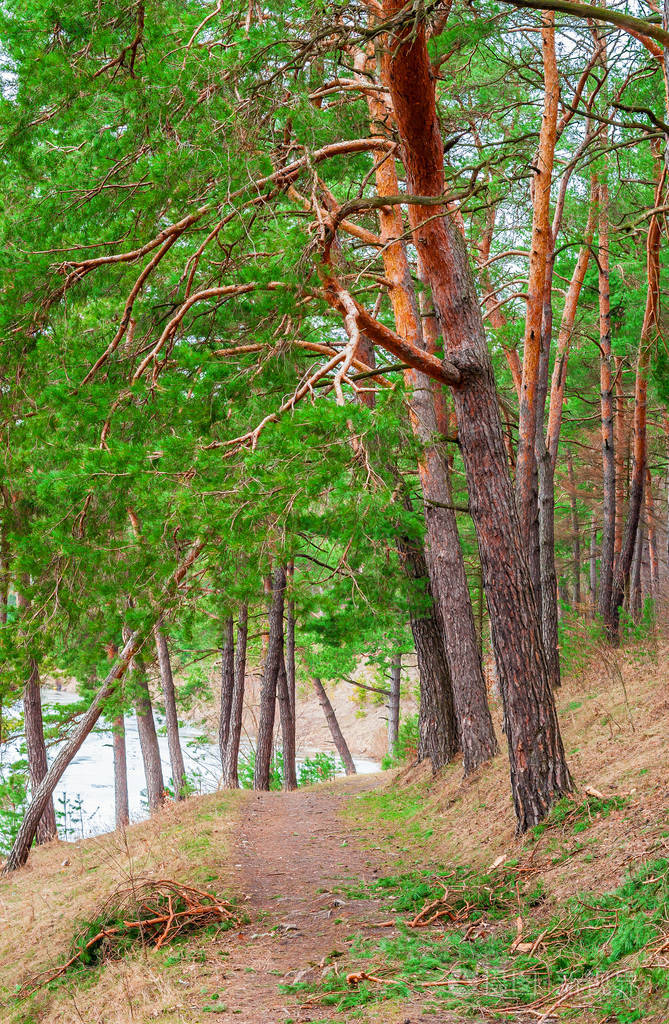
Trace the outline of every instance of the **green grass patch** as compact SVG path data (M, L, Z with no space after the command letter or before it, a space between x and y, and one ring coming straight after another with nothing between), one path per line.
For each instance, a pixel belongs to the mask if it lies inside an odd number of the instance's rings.
M586 796L583 800L577 801L570 797L564 797L555 804L546 820L533 828L529 836L538 840L547 830L560 829L565 833L569 828L574 835L589 829L596 820L608 817L612 811L621 809L630 803L630 795L605 798Z
M398 914L396 934L372 938L359 935L354 938L346 971L336 967L317 985L284 986L284 991L318 994L318 1003L340 1012L351 1012L369 1004L418 996L443 1011L469 1016L482 1011L546 1010L569 989L574 994L559 1006L565 1021L581 1015L584 1001L600 1018L623 1024L643 1019L649 1006L668 1005L669 980L656 953L669 929L669 860L660 860L644 865L611 893L595 896L587 894L569 899L551 919L532 923L534 909L544 900L540 886L522 883L522 878L507 870L498 877L461 870L431 875L415 872L383 878L369 885L346 890L350 898L379 898L382 915ZM409 923L424 906L443 897L462 917L454 923L442 918L431 928L410 928ZM517 917L525 922L521 936L517 935Z

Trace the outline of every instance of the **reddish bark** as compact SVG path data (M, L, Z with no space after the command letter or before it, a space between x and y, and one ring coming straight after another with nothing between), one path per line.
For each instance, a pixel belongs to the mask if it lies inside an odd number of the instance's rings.
M553 240L550 216L550 196L556 138L559 95L559 82L555 49L555 15L546 11L542 16L542 41L544 76L544 102L535 176L533 180L533 219L529 266L527 307L523 357L522 387L519 408L519 434L516 468L516 493L521 535L528 551L538 553L538 498L536 488L536 461L535 446L538 417L543 406L540 402L542 337L545 341L544 361L547 368L547 348L549 341L546 330L542 332L548 259L553 247ZM533 584L538 596L540 592L540 567L535 556L531 567Z
M513 794L519 831L523 831L544 818L553 802L572 787L562 745L534 595L530 582L507 465L495 384L477 295L463 243L443 208L411 206L409 212L414 242L426 272L449 358L461 373L461 383L453 390L461 447L469 489L470 509L477 533L505 715ZM443 145L436 110L434 84L427 52L424 23L414 17L395 28L390 66L390 86L410 194L439 197L444 195ZM395 18L404 9L403 0L384 0L384 15Z
M503 330L507 325L507 320L496 294L493 290L492 284L486 262L489 258L494 230L497 208L494 204L488 208L486 219L486 226L481 241L477 247L477 261L479 265L479 274L480 286L483 293L487 319L491 326L496 330ZM517 349L502 341L502 346L511 374L515 390L519 400L522 393L522 366Z
M438 441L437 409L443 415L443 395L434 393L432 380L416 369L404 371L409 400L409 413L414 434L424 447L418 466L422 489L427 533L426 558L432 591L443 630L462 748L465 775L495 755L498 749L478 651L476 633L460 540L452 502L448 468ZM403 237L404 229L400 206L390 206L379 210L380 234L385 274L393 285L390 293L397 333L428 352L435 350L438 330L434 316L426 317L425 326L435 328L428 339L424 333ZM377 192L380 197L397 195L400 190L394 161L387 160L375 171ZM393 111L376 94L368 99L372 134L387 132ZM389 56L381 56L381 81L389 84Z
M560 685L560 671L558 637L557 580L555 566L555 545L554 534L555 502L554 483L564 401L568 360L578 302L587 269L595 223L595 204L591 203L584 239L568 289L558 337L556 354L551 384L546 440L542 437L543 415L537 422L537 436L536 447L538 454L540 541L541 611L542 633L549 663L549 669L554 686ZM552 306L548 301L545 308L543 329L547 346L552 318ZM554 252L552 252L547 267L547 291L551 287ZM544 360L543 371L548 374L547 350L542 353ZM543 411L543 400L539 405Z
M609 632L612 630L612 594L615 536L616 504L616 486L612 367L609 268L609 198L607 182L603 181L595 185L599 210L599 240L598 249L599 297L600 390L602 462L603 483L602 535L600 564L599 612Z
M647 462L647 377L651 351L659 327L658 320L660 297L660 255L661 225L657 216L653 216L650 221L647 238L647 294L640 340L636 374L633 431L633 466L630 480L628 512L620 555L613 575L610 610L611 637L615 643L619 640L619 615L629 577L642 506ZM666 180L666 167L657 160L658 182L655 195L655 207L660 206Z
M568 363L575 320L578 304L589 262L597 215L596 197L591 191L591 203L583 240L565 299L565 303L557 341L555 359L552 376L546 439L546 443L554 468L557 460L564 402Z

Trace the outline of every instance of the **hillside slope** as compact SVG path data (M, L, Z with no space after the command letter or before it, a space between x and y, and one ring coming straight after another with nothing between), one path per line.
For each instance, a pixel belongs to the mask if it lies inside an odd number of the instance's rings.
M213 1017L259 1023L364 1019L372 1024L463 1019L510 1007L510 990L521 1002L503 1018L520 1022L540 1019L542 1010L523 1011L526 976L544 992L533 965L511 958L512 937L534 938L548 931L557 938L540 940L542 962L552 963L558 946L566 959L547 991L568 994L585 955L578 936L591 932L613 965L594 974L595 987L561 1003L560 1014L587 1022L644 1020L667 1024L666 994L655 974L668 972L669 917L657 926L656 915L669 914L666 861L669 856L669 790L667 766L669 647L663 640L652 657L638 648L621 655L597 654L588 667L574 672L559 695L564 738L579 791L543 829L516 839L504 756L464 783L455 765L436 777L423 768L347 780L291 794L218 793L171 807L129 831L71 844L58 843L33 852L27 869L0 882L0 980L3 1002L2 1019L22 1024L125 1024L157 1020L171 1024L204 1024ZM83 971L17 1002L10 997L17 983L66 958L76 920L92 920L117 883L139 876L171 877L221 895L233 895L249 922L233 931L196 935L160 950L138 948L122 959ZM466 916L419 931L405 924L434 893L435 875L447 872L453 902L467 897ZM447 972L468 970L466 950L488 974L485 989L474 975L455 984ZM616 952L616 925L633 914L631 952ZM645 864L655 865L627 896L620 888L629 872L638 873ZM657 958L645 970L637 971L635 941ZM475 906L483 891L490 903L482 918ZM609 980L605 970L624 972ZM509 991L508 973L518 975Z

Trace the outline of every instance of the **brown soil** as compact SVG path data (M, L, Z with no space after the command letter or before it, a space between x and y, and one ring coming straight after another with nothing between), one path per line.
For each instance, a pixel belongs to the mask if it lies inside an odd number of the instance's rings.
M628 869L644 860L669 855L669 792L667 770L669 644L664 631L656 640L613 653L590 643L584 630L582 663L557 695L564 740L580 798L587 785L625 802L606 817L596 816L585 832L550 827L536 845L515 836L508 784L508 765L503 755L464 782L458 764L433 777L423 766L394 775L358 776L293 794L218 793L165 808L149 822L131 827L125 835L113 834L74 844L54 843L32 852L28 867L9 879L0 879L0 993L8 1000L0 1009L0 1021L47 1024L146 1024L208 1024L214 1019L249 1024L353 1020L311 1001L306 993L281 993L282 983L319 981L326 970L353 971L361 967L349 940L354 932L378 940L389 932L369 927L384 918L383 903L349 899L346 884L401 870L459 863L485 869L500 858L531 859L548 897L542 912L551 915L566 897L585 890L601 892L619 885ZM77 917L89 920L116 885L136 874L175 878L222 895L242 894L249 923L241 929L211 936L195 934L187 944L159 950L147 949L105 966L96 977L37 994L30 1007L17 1007L7 996L28 975L65 959ZM357 1018L363 1024L446 1024L448 1015L420 1013L423 1000L371 1003ZM382 800L357 800L363 792L389 784Z
M344 1021L350 1018L310 1001L309 995L282 993L279 986L299 982L315 983L335 968L344 973L361 968L348 954L352 934L378 935L381 911L376 900L349 899L346 892L348 885L357 887L383 873L386 857L381 847L362 849L352 838L341 817L342 806L360 794L388 782L388 776L353 777L334 785L318 786L308 792L253 794L248 801L240 832L234 881L246 894L246 906L251 922L231 940L224 993L220 996L228 1014L237 1014L245 1024L283 1024L287 1021L301 1022ZM451 1016L424 1017L405 1000L401 1006L370 1006L362 1019L370 1022L412 1024L451 1022Z
M379 935L380 904L348 897L346 889L371 881L394 860L392 849L358 845L340 811L360 794L388 783L389 775L354 776L293 793L221 793L165 808L150 821L131 827L125 835L114 834L73 844L55 842L32 853L27 869L0 881L0 969L6 1001L0 1009L0 1020L57 1024L144 1024L156 1020L168 1024L208 1024L212 1019L257 1024L344 1021L350 1018L311 1001L306 993L283 993L279 986L299 982L317 982L330 970L350 971L361 967L348 951L355 934ZM118 882L137 876L173 877L221 894L238 894L247 924L216 936L194 935L185 946L140 949L122 960L108 962L97 976L67 978L57 990L38 989L28 1004L10 999L13 986L64 961L77 920L90 920ZM425 1024L429 1020L405 1001L400 1005L371 1005L360 1019L370 1024ZM22 916L25 924L18 958L16 923ZM430 1024L444 1024L452 1018L430 1016Z
M251 921L235 938L227 965L228 983L225 999L229 1012L236 1012L250 1024L272 1024L289 1020L331 1019L315 1008L295 1011L295 997L280 994L278 984L320 979L331 956L346 949L346 937L379 914L373 902L348 899L342 889L374 878L379 870L380 854L366 852L352 842L338 815L342 802L382 782L381 777L356 777L334 787L320 786L308 792L252 794L247 803L236 854L234 882L246 895L246 909Z

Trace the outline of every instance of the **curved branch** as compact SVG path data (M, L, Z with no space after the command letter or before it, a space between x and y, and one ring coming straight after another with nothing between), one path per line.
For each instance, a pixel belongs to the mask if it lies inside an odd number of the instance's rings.
M611 24L629 32L639 38L638 34L655 40L665 46L669 46L669 32L657 24L608 8L581 3L576 0L503 0L516 7L538 10L549 10L573 15L579 17Z

